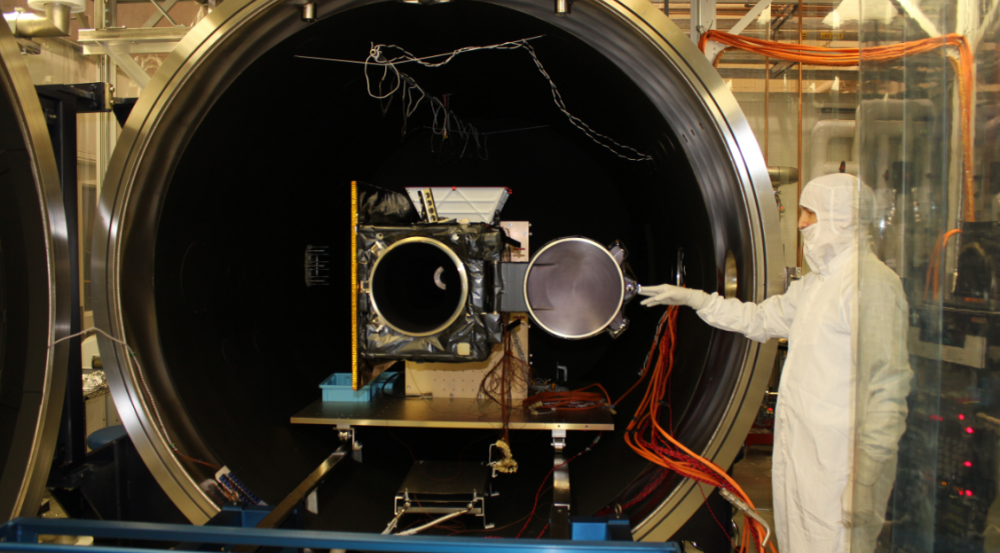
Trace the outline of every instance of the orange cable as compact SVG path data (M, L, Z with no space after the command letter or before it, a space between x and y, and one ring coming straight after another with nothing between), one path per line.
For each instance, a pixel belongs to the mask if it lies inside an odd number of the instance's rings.
M704 52L708 40L765 56L798 63L829 66L857 66L863 61L879 62L890 61L911 55L929 52L944 46L955 46L959 52L958 61L950 60L957 65L963 157L962 169L964 189L963 208L962 213L964 221L975 222L974 206L973 157L971 132L972 124L972 82L974 78L973 57L967 39L962 35L955 33L891 45L863 48L834 48L784 43L741 36L714 30L703 33L699 41L699 48Z
M752 508L753 504L745 492L718 466L691 451L659 425L659 414L660 402L664 397L672 370L677 340L676 331L677 307L669 307L659 328L663 327L663 320L668 322L665 332L654 344L654 351L659 349L659 356L645 394L635 416L627 426L624 438L628 446L640 456L681 476L731 490ZM763 528L750 517L745 517L744 532L740 552L749 551L749 541L751 535L758 551L762 551ZM651 437L661 436L683 453L662 453L649 449L656 444L646 444L642 434L648 422L655 434ZM775 551L772 542L771 551Z
M960 229L953 229L942 236L940 249L936 258L935 259L935 265L933 273L933 299L935 300L939 299L940 289L939 281L940 277L940 269L941 261L945 254L948 242L951 237L962 232Z
M597 408L603 405L611 406L610 397L605 388L599 383L594 383L575 390L564 392L542 392L522 400L522 405L529 406L538 403L544 403L544 407L560 410L585 410ZM569 407L570 404L588 402L592 404L584 407ZM583 391L596 386L602 393Z

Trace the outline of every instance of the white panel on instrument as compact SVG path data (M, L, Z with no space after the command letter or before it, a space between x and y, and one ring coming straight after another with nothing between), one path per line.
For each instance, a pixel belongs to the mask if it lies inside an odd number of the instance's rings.
M407 193L419 212L421 211L420 191L429 191L432 196L437 218L444 219L466 220L472 223L481 222L492 223L496 215L502 208L510 194L506 188L500 187L406 187Z

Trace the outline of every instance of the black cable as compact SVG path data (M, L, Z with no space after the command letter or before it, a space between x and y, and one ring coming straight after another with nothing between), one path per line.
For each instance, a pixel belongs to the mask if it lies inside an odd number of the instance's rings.
M380 390L382 394L388 397L406 397L405 394L391 394L386 392L386 386L389 382L393 382L399 378L399 376L404 374L401 370L383 381Z

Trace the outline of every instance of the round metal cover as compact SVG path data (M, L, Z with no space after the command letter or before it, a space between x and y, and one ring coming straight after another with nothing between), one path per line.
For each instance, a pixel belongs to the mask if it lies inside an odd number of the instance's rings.
M581 339L593 336L603 331L612 321L621 308L624 297L624 278L619 264L603 246L587 238L571 237L553 241L542 248L528 264L524 287L529 312L537 324L553 335L569 339Z

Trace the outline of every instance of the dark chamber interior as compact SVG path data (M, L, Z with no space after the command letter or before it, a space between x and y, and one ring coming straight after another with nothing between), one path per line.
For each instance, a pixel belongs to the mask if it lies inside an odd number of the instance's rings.
M20 405L20 393L24 377L25 351L17 346L23 344L24 336L11 342L8 338L8 317L22 321L27 319L26 305L20 305L20 301L9 306L7 288L11 285L27 288L26 276L17 258L24 256L22 235L20 205L16 198L18 177L31 183L30 165L26 175L22 170L18 176L8 169L0 173L0 395L3 399L0 406L4 423L0 429L0 466L5 465L14 437L15 423ZM8 167L13 156L19 151L25 164L27 158L16 115L4 88L0 88L0 130L2 164ZM20 332L26 330L22 325L15 325L9 331Z
M445 252L443 244L434 245L424 242L411 242L397 245L383 254L374 270L371 285L372 294L379 313L390 324L404 332L418 334L439 330L464 303L465 297L463 291L461 274L455 263Z
M45 378L45 360L47 348L49 315L47 249L39 199L31 164L13 102L5 87L0 87L0 466L7 466L9 455L21 455L27 458L31 446L14 451L16 424L26 394L39 393ZM37 412L24 416L30 420L37 416ZM16 474L11 478L24 477Z
M319 397L318 383L334 372L350 372L349 182L356 179L401 192L405 186L503 186L512 189L501 219L532 222L532 251L558 237L579 235L607 244L620 239L630 252L629 262L641 283L674 282L677 247L685 248L688 285L711 291L718 287L716 242L690 165L662 115L620 69L582 41L542 21L499 6L474 2L421 6L391 2L349 10L313 24L262 56L235 81L204 119L177 163L163 206L155 249L156 318L165 359L183 411L212 454L272 505L277 503L337 445L331 428L290 426L289 417ZM392 497L414 459L484 461L497 432L361 429L365 463L342 466L320 491L320 516L308 515L313 527L379 532L392 516ZM525 50L483 51L460 55L443 68L402 66L429 94L445 99L457 115L483 133L479 144L433 134L431 110L425 101L405 123L399 98L379 101L366 94L363 66L294 57L300 55L364 61L371 44L396 44L419 56L542 35L531 43L560 90L569 110L596 130L652 156L653 162L622 161L572 127L553 103L550 89ZM615 398L635 381L663 309L642 308L635 302L626 309L631 328L616 341L603 334L583 341L563 341L532 328L530 340L536 374L554 378L557 363L568 367L570 386L600 381ZM710 342L721 341L688 310L681 315L681 336L670 414L679 435L695 448L705 445L729 394L735 363ZM626 448L619 433L604 435L597 448L572 463L574 513L587 515L642 487L648 465ZM521 471L494 480L500 494L491 507L498 528L526 515L553 457L546 432L515 431L512 446ZM327 287L304 286L302 256L307 245L330 245L332 283ZM624 428L641 396L640 391L618 406L617 427ZM637 518L664 499L670 485L629 511ZM570 434L569 455L588 445L594 436ZM525 534L536 535L548 517L539 516ZM701 403L697 414L687 409L693 398ZM375 87L382 71L369 69ZM544 494L538 512L548 513ZM709 397L699 383L712 383ZM517 533L520 523L499 533Z

